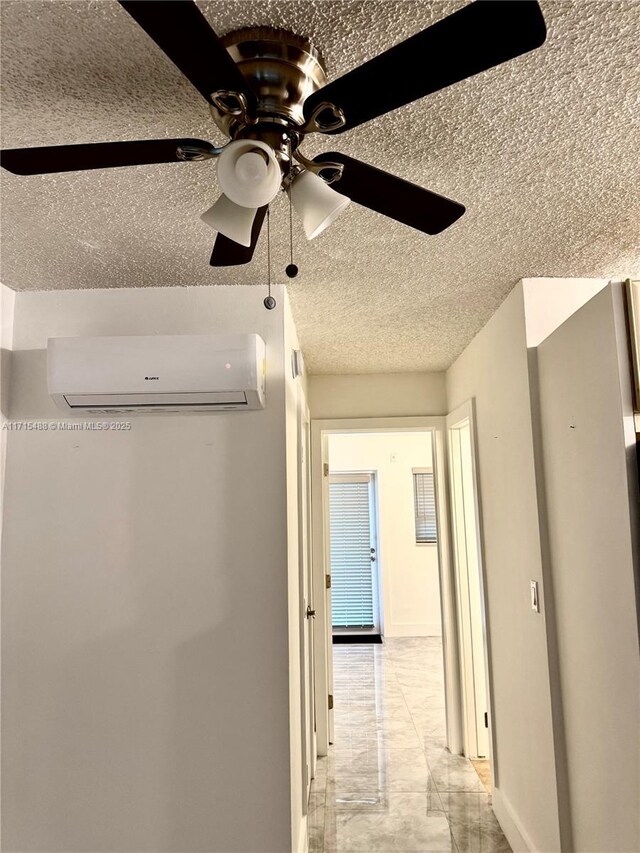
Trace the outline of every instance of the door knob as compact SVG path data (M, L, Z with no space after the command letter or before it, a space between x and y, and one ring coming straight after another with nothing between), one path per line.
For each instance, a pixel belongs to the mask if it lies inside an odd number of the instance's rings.
M306 611L306 618L310 619L313 618L315 619L316 615L316 613L315 609L312 609L310 605L308 605Z

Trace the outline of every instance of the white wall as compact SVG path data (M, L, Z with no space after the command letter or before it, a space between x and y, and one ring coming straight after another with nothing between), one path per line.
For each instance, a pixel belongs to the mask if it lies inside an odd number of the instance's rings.
M11 359L13 343L14 312L15 306L15 292L0 283L0 579L1 577L1 566L2 540L4 521L4 499L6 456L8 433L6 426L8 421ZM2 739L0 734L0 757L2 753ZM0 805L2 787L0 775ZM1 835L1 806L0 808L0 837ZM0 659L2 645L0 632ZM1 705L0 707L0 731L1 729ZM0 595L0 613L1 611L1 593Z
M628 852L640 848L637 814L639 741L637 592L633 584L633 560L637 558L638 491L628 363L621 287L601 280L529 279L520 283L446 374L450 409L471 397L476 400L479 478L488 593L488 620L492 653L498 781L492 804L515 850ZM528 580L540 583L542 613L530 611Z
M15 292L0 283L0 541L1 543L2 520L2 504L5 478L6 448L8 432L4 426L8 418L9 407L10 378L15 306Z
M527 278L522 280L524 300L527 343L529 347L537 347L550 334L561 325L593 296L608 284L608 279L578 278Z
M303 777L302 759L303 753L304 722L302 717L301 692L305 688L301 681L301 634L304 629L302 609L300 602L299 541L299 501L298 454L300 438L298 427L298 406L306 406L306 376L294 379L291 362L291 352L299 348L299 342L286 293L283 305L284 319L284 345L285 361L284 368L286 411L286 447L288 579L289 707L291 828L292 850L301 853L308 844L306 810L303 806L303 801L306 797L306 781Z
M447 410L445 373L400 373L396 374L370 374L337 376L321 375L309 377L309 406L312 419L319 419L445 415Z
M494 702L493 723L498 750L494 757L498 779L493 805L505 825L508 816L523 842L533 851L558 851L560 844L555 759L544 603L540 615L530 610L529 580L537 580L544 598L525 321L523 288L519 284L447 373L447 394L450 411L474 397L476 409L477 453L487 591L487 619L490 636Z
M601 291L540 345L538 353L542 442L550 559L556 616L559 672L570 802L572 849L584 853L633 853L640 850L640 824L637 811L640 800L640 672L634 562L637 570L639 555L632 548L640 519L629 369L623 313L623 293L619 284Z
M414 502L412 468L432 468L431 433L395 433L335 434L329 436L329 459L331 472L351 471L376 471L379 530L378 554L382 585L382 612L385 637L441 635L440 601L437 544L415 544Z
M284 293L277 288L278 309L265 311L261 293L251 286L22 293L16 295L11 412L13 420L63 420L45 393L45 348L48 335L259 332L268 344L267 410L213 415L132 417L130 432L11 431L8 436L3 545L3 832L6 851L149 851L278 851L291 849L287 512L285 433Z
M15 292L0 283L0 540L1 542L2 519L2 495L4 487L4 480L6 457L6 448L7 430L2 427L8 419L9 405L11 355L13 345L13 333L15 306Z

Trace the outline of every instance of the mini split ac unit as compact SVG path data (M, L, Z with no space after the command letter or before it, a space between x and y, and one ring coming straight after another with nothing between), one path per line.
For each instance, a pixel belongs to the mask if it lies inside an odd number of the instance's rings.
M240 335L202 335L53 338L48 340L47 365L49 393L58 407L67 413L92 414L195 412L263 409L265 404L265 343L257 334Z

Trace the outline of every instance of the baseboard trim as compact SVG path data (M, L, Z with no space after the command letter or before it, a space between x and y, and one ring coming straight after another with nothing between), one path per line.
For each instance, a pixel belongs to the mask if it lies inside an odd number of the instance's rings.
M385 626L385 637L423 637L436 636L440 637L442 634L441 623L391 623Z
M507 839L514 853L535 853L535 848L527 834L508 800L498 788L493 788L492 801L493 810L505 836Z
M297 853L308 853L308 816L304 815L300 820L297 843L292 849Z

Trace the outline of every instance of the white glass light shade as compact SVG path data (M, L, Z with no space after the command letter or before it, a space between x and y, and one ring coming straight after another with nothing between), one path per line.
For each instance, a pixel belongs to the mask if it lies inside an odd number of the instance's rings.
M223 193L235 204L250 208L257 208L270 203L278 193L282 179L281 169L273 151L267 144L257 140L237 140L228 144L218 158L217 165L218 180Z
M295 177L290 188L292 204L300 217L307 237L310 240L317 236L335 221L350 202L349 198L335 191L318 176L309 171L304 171Z
M213 206L204 213L200 217L206 224L233 241L247 247L251 246L251 232L257 209L240 206L234 203L223 194Z

